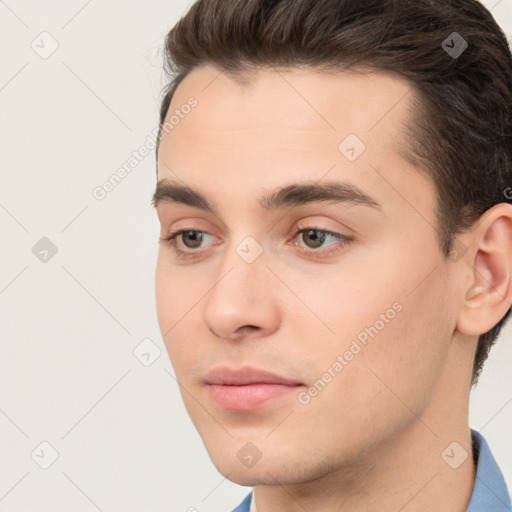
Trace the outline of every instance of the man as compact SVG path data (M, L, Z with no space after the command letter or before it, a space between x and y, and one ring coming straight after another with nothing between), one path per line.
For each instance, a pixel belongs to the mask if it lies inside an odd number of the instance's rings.
M162 103L157 186L153 199L161 225L161 242L156 271L156 295L159 324L187 410L219 472L231 481L254 489L235 511L382 512L503 512L512 510L504 478L483 436L468 426L469 395L491 347L510 312L512 298L512 57L504 35L488 11L475 0L369 0L198 0L166 38L166 57L171 79Z

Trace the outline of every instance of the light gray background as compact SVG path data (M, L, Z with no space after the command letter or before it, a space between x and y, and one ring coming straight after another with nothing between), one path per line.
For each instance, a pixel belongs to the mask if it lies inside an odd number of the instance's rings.
M93 198L92 190L105 182L143 143L158 123L158 103L161 87L160 54L163 37L192 2L183 0L154 0L147 2L73 0L69 2L0 0L0 235L0 312L1 334L0 375L0 510L4 512L184 511L221 512L232 509L250 490L227 481L217 472L185 411L159 330L154 301L154 276L159 234L157 218L149 203L156 179L153 151L102 201ZM512 424L512 331L509 325L494 349L477 389L472 393L470 423L487 437L512 491L512 445L509 437ZM512 0L485 2L507 34L512 34ZM132 351L144 340L162 353L150 366L144 366ZM47 236L59 251L44 264L32 252L33 246ZM47 31L59 46L46 60L39 55L51 48L52 40L42 32ZM60 455L46 470L39 465L51 462L51 449L41 442L47 441Z

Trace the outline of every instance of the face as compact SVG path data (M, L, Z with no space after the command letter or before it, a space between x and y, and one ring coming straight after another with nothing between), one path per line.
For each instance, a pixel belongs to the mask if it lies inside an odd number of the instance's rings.
M432 182L399 155L405 148L401 141L411 99L410 85L399 77L379 71L345 72L328 75L309 70L262 71L242 85L209 65L194 71L180 84L168 112L170 127L161 140L158 164L158 211L162 239L177 236L160 244L156 273L157 317L187 410L219 472L242 485L306 482L356 464L370 463L375 450L402 437L430 406L437 383L450 386L448 358L457 315L450 262L442 258L435 231L435 191Z

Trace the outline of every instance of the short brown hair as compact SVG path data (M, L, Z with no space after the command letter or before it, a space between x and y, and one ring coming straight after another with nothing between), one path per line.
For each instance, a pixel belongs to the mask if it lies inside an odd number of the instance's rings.
M171 80L164 91L160 112L159 143L168 109L177 87L192 70L201 65L212 64L236 78L260 68L305 67L320 71L341 70L362 65L397 73L410 82L415 92L411 125L406 134L408 145L406 158L432 178L436 186L438 239L444 256L450 257L456 236L471 227L487 209L501 202L512 203L512 197L506 192L512 184L512 57L507 38L488 10L476 0L198 0L167 35L165 47L165 68ZM499 323L479 337L473 370L472 385L476 384L489 351L510 314L510 307ZM451 55L446 48L455 47L453 32L457 38L469 46L459 55Z

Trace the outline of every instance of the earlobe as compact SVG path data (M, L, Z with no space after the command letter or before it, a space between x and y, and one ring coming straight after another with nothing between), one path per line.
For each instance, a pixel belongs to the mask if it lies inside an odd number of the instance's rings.
M463 297L457 323L457 331L470 336L480 335L492 329L505 315L512 303L512 204L500 203L487 211L481 218L468 243L471 248L468 252L469 256L463 263L470 266L471 286L467 286L467 277L461 290Z

